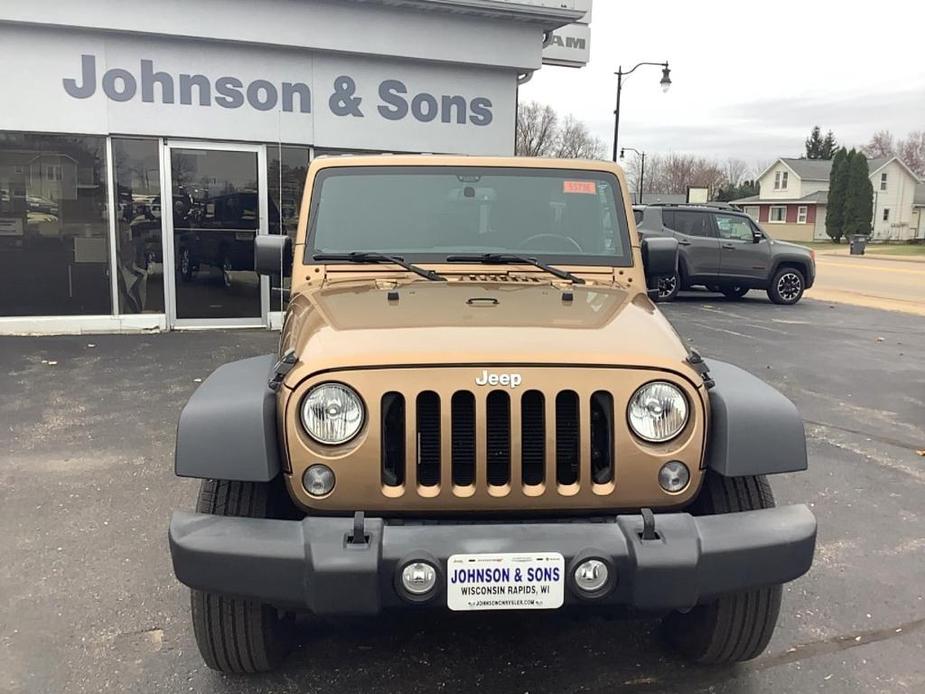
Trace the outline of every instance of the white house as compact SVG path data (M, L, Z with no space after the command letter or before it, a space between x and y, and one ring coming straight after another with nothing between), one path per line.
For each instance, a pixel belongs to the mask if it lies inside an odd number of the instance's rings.
M825 221L831 161L790 158L780 158L758 176L759 195L731 201L742 207L770 233L777 238L797 241L826 240ZM908 240L925 237L925 185L908 166L895 156L868 160L869 175L874 189L872 238L880 240Z

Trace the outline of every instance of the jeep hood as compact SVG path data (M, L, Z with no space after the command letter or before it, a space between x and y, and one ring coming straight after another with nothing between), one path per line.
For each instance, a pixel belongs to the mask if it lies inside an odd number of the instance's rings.
M300 361L284 381L291 387L315 372L345 368L461 364L534 364L619 365L669 369L694 379L694 373L686 363L687 351L675 331L644 293L610 286L578 285L567 289L545 282L503 282L489 283L417 281L397 287L365 281L338 283L294 295L282 332L281 351L293 348Z

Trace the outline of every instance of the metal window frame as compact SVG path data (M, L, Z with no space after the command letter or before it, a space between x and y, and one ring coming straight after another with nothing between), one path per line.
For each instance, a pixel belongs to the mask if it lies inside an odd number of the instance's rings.
M268 328L271 330L280 330L282 326L285 315L285 310L273 310L273 297L268 295L268 300L270 309L268 312ZM314 145L293 145L279 142L273 143L272 147L278 147L280 151L280 159L282 156L281 150L285 147L307 147L308 151L308 165L317 157ZM282 208L280 204L280 222L282 225ZM281 191L282 188L281 168L279 185ZM267 189L267 197L270 193ZM268 163L269 157L266 158Z
M769 205L768 218L768 224L785 224L787 216L787 204L774 205ZM784 215L783 219L779 220L772 220L772 211L776 208L780 208L784 209Z
M112 140L112 136L107 135L105 144L106 156L108 199L109 212L108 216L109 232L109 256L111 307L111 314L116 317L120 315L118 288L118 261L116 247L117 228L116 185Z
M257 154L257 170L259 213L259 222L256 235L267 235L269 231L268 224L267 145L200 140L189 140L162 138L160 154L161 160L162 219L163 249L165 264L164 278L167 321L168 329L185 330L228 328L270 328L270 317L269 278L265 276L260 277L260 316L241 318L178 318L176 302L176 276L172 269L174 265L174 234L172 192L171 149L185 149L251 152ZM167 259L171 262L168 271Z

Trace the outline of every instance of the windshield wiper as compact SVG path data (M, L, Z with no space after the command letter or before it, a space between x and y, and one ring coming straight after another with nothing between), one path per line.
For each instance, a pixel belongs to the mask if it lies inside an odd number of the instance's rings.
M312 256L315 261L326 262L378 263L390 263L398 265L431 281L446 281L445 277L432 270L426 269L406 261L402 257L374 252L355 251L347 253L317 253Z
M485 253L474 255L451 255L446 258L446 262L453 263L507 264L508 263L532 265L562 279L569 280L576 284L584 284L585 280L565 270L551 266L534 258L508 253Z

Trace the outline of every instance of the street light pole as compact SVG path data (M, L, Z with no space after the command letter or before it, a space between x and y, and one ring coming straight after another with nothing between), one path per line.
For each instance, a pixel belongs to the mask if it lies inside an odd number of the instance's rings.
M663 91L667 91L671 85L670 72L668 61L663 63L651 62L641 62L637 64L629 70L624 72L621 65L616 73L618 80L616 98L616 104L614 112L614 131L612 160L617 163L618 157L618 142L620 111L621 97L623 77L631 74L638 68L644 65L658 66L662 68L662 77L660 84Z
M641 165L639 179L637 182L637 204L643 204L645 165L646 153L631 147L625 147L620 149L620 160L624 159L626 149L635 153L641 158Z
M616 104L614 112L614 123L613 146L613 161L617 162L618 144L618 138L622 84L623 73L622 72L622 66L619 66L617 72L618 80L616 96Z

